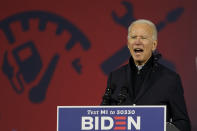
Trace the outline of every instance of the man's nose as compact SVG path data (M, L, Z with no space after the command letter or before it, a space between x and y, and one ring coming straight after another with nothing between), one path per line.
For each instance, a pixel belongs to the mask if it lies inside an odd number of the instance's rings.
M138 36L135 43L137 44L141 44L142 42L141 43L141 38L139 37Z

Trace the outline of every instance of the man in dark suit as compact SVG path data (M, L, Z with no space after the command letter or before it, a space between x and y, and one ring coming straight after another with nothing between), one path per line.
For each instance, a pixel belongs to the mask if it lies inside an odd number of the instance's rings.
M110 73L109 76L106 91L103 98L101 105L166 105L167 109L167 122L171 123L171 125L175 125L179 130L184 131L191 131L190 121L188 115L184 98L184 94L180 78L178 74L172 71L166 67L158 63L158 60L160 56L159 54L155 55L152 53L156 50L157 44L157 30L155 26L151 21L147 20L140 19L135 21L129 26L128 33L128 47L130 51L131 55L129 63Z

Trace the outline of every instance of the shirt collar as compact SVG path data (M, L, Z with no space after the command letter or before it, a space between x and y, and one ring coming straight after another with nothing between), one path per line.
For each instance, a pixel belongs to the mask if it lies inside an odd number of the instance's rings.
M150 69L151 68L153 64L153 58L154 60L153 56L154 58L153 53L152 55L147 62L143 65L139 66L135 65L134 61L132 56L130 57L129 62L130 67L135 70L139 70L144 69L142 70L146 69Z

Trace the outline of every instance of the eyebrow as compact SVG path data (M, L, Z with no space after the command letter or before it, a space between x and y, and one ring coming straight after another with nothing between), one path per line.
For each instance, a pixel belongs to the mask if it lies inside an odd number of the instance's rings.
M147 35L139 35L141 36L135 35L127 35L130 37L134 36L141 37L150 37Z

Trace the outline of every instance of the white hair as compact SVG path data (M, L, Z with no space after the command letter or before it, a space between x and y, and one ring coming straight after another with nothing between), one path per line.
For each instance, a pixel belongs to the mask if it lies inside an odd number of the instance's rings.
M153 32L152 36L153 40L157 40L157 29L154 23L149 20L143 19L139 19L137 20L132 22L128 28L128 33L129 33L133 25L139 23L147 24L151 27Z

